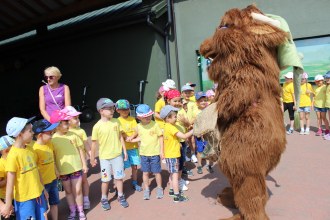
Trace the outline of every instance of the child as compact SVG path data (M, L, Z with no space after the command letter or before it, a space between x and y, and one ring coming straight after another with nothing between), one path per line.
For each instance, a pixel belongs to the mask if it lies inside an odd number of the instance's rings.
M7 135L6 136L2 136L0 139L0 151L1 155L0 162L0 209L2 209L4 207L5 203L4 203L6 195L6 181L7 183L6 173L5 169L7 156L10 150L10 149L14 142L14 139L13 139ZM10 217L6 218L5 219L2 215L1 217L1 220L14 220L16 219L14 215L10 215Z
M34 118L27 119L23 118L15 117L8 121L6 129L8 135L15 138L15 141L12 146L10 151L7 156L5 171L7 172L6 203L1 212L4 217L9 217L12 211L12 200L14 196L14 202L16 219L23 220L30 219L31 217L34 219L46 219L47 203L43 190L44 188L41 181L36 161L36 155L32 149L26 147L26 145L32 141L33 135L32 126L31 122Z
M316 133L316 136L321 136L322 134L322 120L324 124L326 129L325 131L326 135L329 133L329 123L327 117L326 119L326 115L327 109L325 108L326 88L327 88L324 84L324 77L321 75L316 75L314 80L316 85L314 101L313 106L314 104L314 112L315 110L317 116L318 130Z
M293 79L293 72L288 72L288 73L284 75L285 79L285 83L283 85L283 90L282 94L283 102L284 113L287 109L289 113L290 124L290 128L287 130L287 134L292 134L294 129L293 130L294 122L294 112L296 108L296 102L294 94Z
M189 199L182 194L179 190L179 168L180 148L181 148L179 139L186 139L192 135L192 130L189 132L184 134L178 130L175 126L176 121L177 117L177 113L179 109L169 105L165 105L167 106L163 107L160 113L161 118L166 122L164 128L164 156L166 160L167 167L170 174L169 180L170 186L169 196L174 196L173 201L176 202L183 202Z
M327 108L328 112L329 120L330 118L330 71L328 71L324 76L324 77L326 84L326 89L325 104L325 108ZM324 137L326 140L330 140L330 133L329 133L324 136Z
M133 142L140 141L140 148L139 148L141 159L141 169L143 173L144 192L143 199L148 201L150 198L150 188L149 175L151 172L154 173L157 185L156 198L159 199L163 198L163 193L161 173L161 159L163 159L163 136L162 131L158 124L151 120L153 113L149 106L144 104L142 104L137 107L136 112L138 118L141 122L137 125L136 132L139 138L132 139L132 137L128 137L127 140Z
M135 129L137 125L136 119L130 116L129 117L130 111L130 105L128 101L124 99L121 99L116 102L116 108L117 112L121 115L118 118L120 125L123 130L123 138L125 139L130 137L134 135L135 133ZM136 143L125 142L125 145L127 153L128 158L124 163L124 168L126 169L131 167L132 171L132 187L137 191L142 191L142 188L138 185L137 180L137 165L140 165L140 158L138 148L138 144Z
M211 104L215 96L215 92L212 90L207 90L206 92L206 96L208 100L208 104Z
M70 212L68 219L72 219L72 220L76 218L76 209L78 212L78 216L80 220L85 220L86 218L83 208L82 180L83 173L87 173L88 169L86 163L85 154L83 150L83 143L81 139L74 133L69 131L69 121L72 117L66 114L64 110L59 111L57 110L52 113L50 120L51 123L55 123L60 122L51 140L54 148L56 166L59 172L59 178L62 182L64 188L67 201L69 206Z
M195 139L197 155L198 162L197 171L198 174L202 174L203 173L202 168L202 153L207 143L204 141L203 137L195 137ZM202 110L206 108L208 104L206 95L202 92L197 92L195 96L198 109L194 112L193 113L191 117L192 117L193 122L194 122L197 116ZM212 163L208 160L206 160L206 169L211 173L213 172L212 165Z
M164 86L161 86L158 91L158 93L159 93L161 97L159 98L155 104L155 109L154 118L155 120L162 129L164 126L164 121L160 118L159 113L161 109L165 106L164 95L165 91L166 93L166 88L165 90Z
M80 137L83 142L84 147L82 149L86 158L90 157L90 146L88 142L87 135L84 129L80 128L80 124L79 115L82 113L77 111L74 107L70 106L66 106L63 110L66 114L72 117L69 121L69 131L74 133L78 136ZM86 210L90 209L89 190L89 185L87 177L87 173L83 173L82 180L83 201L83 209ZM87 161L86 162L86 166L88 166Z
M50 214L53 220L58 220L58 213L59 195L57 184L57 177L59 174L55 165L53 146L51 142L52 135L53 131L59 124L59 123L52 124L44 119L36 121L33 125L32 129L37 139L34 143L32 147L37 156L37 163L39 171L40 172L45 189L48 192L49 198L48 197L50 208Z
M101 115L101 119L94 125L92 132L92 143L91 158L90 162L94 168L96 164L94 160L95 158L95 152L98 146L99 148L99 155L101 171L101 182L102 180L101 189L102 196L101 201L101 206L105 211L110 209L110 205L108 199L108 191L109 183L111 179L111 170L116 181L116 185L118 192L118 200L121 206L125 208L129 206L128 202L127 202L123 193L123 178L125 177L124 168L124 163L122 153L124 154L124 160L127 160L127 154L124 140L122 134L122 129L118 120L113 118L115 104L108 98L102 98L97 101L97 109Z
M314 91L311 85L307 82L308 76L308 74L304 72L302 75L301 82L301 88L300 103L298 111L300 116L300 126L301 128L300 135L309 135L310 133L310 114L311 108L313 108L311 98L313 101ZM304 119L306 122L306 129L304 129Z

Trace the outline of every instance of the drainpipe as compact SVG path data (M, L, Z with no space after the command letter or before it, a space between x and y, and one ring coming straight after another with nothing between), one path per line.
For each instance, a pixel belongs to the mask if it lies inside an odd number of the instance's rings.
M165 49L167 73L167 78L170 79L172 78L171 71L170 57L169 38L169 33L172 26L172 15L171 0L167 0L167 13L168 17L167 22L165 26L164 30L163 30L152 22L150 16L150 14L147 15L147 24L151 27L158 33L162 36L164 37L165 43Z

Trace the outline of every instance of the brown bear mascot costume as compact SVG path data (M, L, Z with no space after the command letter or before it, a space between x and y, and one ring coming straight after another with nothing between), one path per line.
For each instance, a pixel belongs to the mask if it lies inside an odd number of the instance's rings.
M223 192L223 198L219 197L225 206L232 204L239 209L239 213L228 219L261 220L269 219L265 211L265 207L268 197L265 179L268 173L279 163L281 155L285 149L286 139L280 100L281 90L279 83L280 69L277 60L277 47L286 41L287 37L286 33L280 29L272 25L258 21L252 17L251 13L263 14L259 9L252 5L244 9L232 9L225 13L219 26L212 37L204 41L201 46L200 51L203 56L213 61L208 70L209 77L218 84L215 99L216 108L218 115L217 126L221 135L221 151L219 161L220 168L228 179L232 188L226 188Z

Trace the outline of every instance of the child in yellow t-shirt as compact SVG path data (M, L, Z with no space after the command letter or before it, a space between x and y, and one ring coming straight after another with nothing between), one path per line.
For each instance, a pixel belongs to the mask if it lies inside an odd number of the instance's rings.
M78 211L79 219L81 220L86 218L83 207L82 180L83 173L87 173L88 171L85 156L83 149L83 143L81 139L74 133L69 131L69 121L72 117L66 114L64 110L59 111L57 110L52 113L50 120L51 123L55 123L59 122L56 132L53 136L51 141L53 145L54 149L55 158L56 166L59 172L59 178L62 182L64 188L67 201L69 206L70 212L68 219L76 219L76 211Z
M330 117L330 71L328 71L324 76L324 78L326 83L326 87L325 104L325 108L327 108L329 119ZM328 132L329 133L324 136L324 137L326 140L330 140L330 133Z
M140 146L139 148L141 159L141 170L143 173L144 193L143 198L145 200L150 200L150 189L149 174L154 173L157 185L156 196L157 200L163 198L163 193L161 173L161 160L163 157L163 136L162 131L158 124L151 120L153 113L149 106L145 104L140 104L136 110L136 114L140 122L137 126L135 130L138 137L133 139L132 136L127 138L127 141L133 142L140 142Z
M80 127L80 123L79 116L82 113L77 111L74 107L70 106L66 106L63 111L68 115L72 117L69 121L69 131L74 133L78 136L80 137L83 142L83 146L82 151L83 149L86 158L90 158L90 146L88 142L87 134L86 134L85 130ZM89 190L89 185L87 177L87 173L83 173L82 180L83 201L83 209L86 210L90 209ZM87 161L86 162L86 166L88 166Z
M97 101L97 109L101 115L101 119L94 125L92 132L91 164L94 168L96 165L95 160L95 153L98 146L99 148L99 154L101 173L101 182L102 180L101 189L101 206L105 211L110 209L110 205L108 199L108 193L109 183L111 179L111 174L113 174L115 180L118 193L118 200L121 206L125 208L129 206L125 198L123 191L123 178L125 177L124 168L124 161L127 160L127 154L124 140L122 134L123 130L119 123L118 119L114 119L113 116L115 109L115 104L111 99L107 98L102 98ZM124 153L124 159L122 155Z
M5 205L0 212L5 218L9 217L13 210L12 204L12 200L14 196L15 213L17 219L30 219L31 217L35 219L45 219L47 208L47 204L43 189L36 161L37 160L36 155L33 150L25 146L32 141L33 134L31 121L35 118L28 119L15 117L8 121L6 129L8 135L15 138L15 140L7 157L5 170L7 173L6 200Z
M300 116L300 126L301 128L300 135L309 135L310 133L310 114L311 110L313 107L312 102L313 104L314 93L315 93L310 83L307 82L308 78L308 74L304 72L302 75L301 82L301 87L300 102L298 111ZM304 121L306 121L306 129L304 129L305 124Z
M293 79L293 72L288 72L288 73L284 75L285 81L285 82L283 85L282 97L283 99L283 109L284 113L287 109L288 110L290 122L290 127L287 131L287 134L292 134L294 129L293 127L294 125L294 112L296 109L296 102L294 94Z
M164 133L164 155L169 173L170 173L169 181L170 185L169 195L174 196L173 201L176 202L183 202L189 199L182 194L179 190L179 166L180 164L179 159L181 155L180 152L181 145L179 139L186 139L192 136L192 130L185 134L179 131L175 124L177 119L177 115L178 109L170 105L167 105L161 109L160 116L165 120Z
M136 119L130 116L129 117L130 109L130 105L128 101L124 99L121 99L116 102L116 108L117 112L121 115L118 118L120 125L123 130L123 138L126 139L126 138L136 136L135 133L135 129L137 125ZM138 144L136 143L125 142L125 145L128 157L126 161L124 161L124 169L131 168L132 172L132 186L135 190L140 192L142 190L141 186L138 185L137 180L137 166L141 164L140 162L140 158L138 148Z
M6 136L2 136L0 139L0 151L1 155L0 162L0 210L3 208L5 203L4 203L6 196L6 189L7 177L6 179L7 174L5 170L7 156L13 143L14 143L14 139L13 139L7 135ZM14 215L12 215L8 218L5 219L14 220L16 219ZM1 219L4 219L2 216Z
M314 105L314 110L316 113L317 117L318 131L316 132L316 136L321 136L322 134L322 122L324 122L326 135L329 133L329 122L327 118L326 117L327 108L325 108L326 92L327 87L324 84L324 77L321 75L316 75L314 79L314 81L317 87L315 89L315 93L313 107Z
M50 213L52 219L58 219L58 209L57 205L58 205L60 201L59 199L59 195L57 183L57 177L59 174L55 165L54 153L53 146L51 142L53 131L58 125L59 123L52 124L44 119L36 121L33 125L32 129L37 139L34 143L32 147L37 156L37 163L40 175L41 175L42 179L45 189L48 193L49 197Z

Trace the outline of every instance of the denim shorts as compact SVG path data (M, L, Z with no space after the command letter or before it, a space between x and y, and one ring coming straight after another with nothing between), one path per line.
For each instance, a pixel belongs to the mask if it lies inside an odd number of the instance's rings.
M141 171L144 172L160 173L161 171L161 163L160 156L158 155L154 156L141 156Z
M82 170L81 170L74 172L70 174L62 175L61 174L59 178L63 181L69 181L67 180L82 178Z
M205 146L207 145L207 141L203 141L203 140L204 139L195 137L196 149L196 151L200 153L204 151Z
M39 197L29 200L23 202L19 202L14 200L14 204L16 217L17 220L23 220L30 219L30 217L33 217L33 219L44 220L45 220L45 218L44 214L47 210L48 209L47 204L44 193L42 191L42 193Z
M56 178L55 180L54 180L50 183L49 184L45 184L45 190L48 192L49 196L49 204L51 205L55 205L59 204L60 201L59 198L58 184L58 182Z
M305 107L300 107L298 108L298 112L303 112L310 113L311 111L311 107L309 106Z
M135 165L139 165L141 164L138 149L130 149L132 150L127 150L127 154L128 158L127 161L124 161L124 167L125 169L130 168L130 167Z
M325 112L326 113L328 109L329 108L324 108L314 107L314 111L317 112Z
M166 159L166 163L169 173L178 173L179 171L179 167L180 161L179 163L179 158L166 158L165 161Z
M111 159L100 159L101 177L101 181L104 182L109 182L111 179L111 175L115 176L114 177L114 179L122 179L125 177L124 168L124 161L122 155L119 156Z

